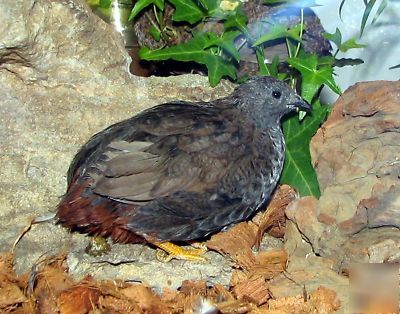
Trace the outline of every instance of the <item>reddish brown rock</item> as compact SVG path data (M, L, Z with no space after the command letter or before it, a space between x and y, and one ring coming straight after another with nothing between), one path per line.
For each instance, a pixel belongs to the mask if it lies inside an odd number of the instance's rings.
M400 82L378 81L360 83L348 89L338 100L334 106L333 112L311 141L311 153L320 183L322 195L319 200L302 199L295 202L287 209L286 214L295 223L302 234L310 243L314 252L321 256L335 260L337 269L353 261L373 262L371 261L397 260L400 250L400 187ZM377 251L377 247L383 248Z
M269 282L269 289L274 297L293 296L316 289L319 284L336 291L341 302L341 308L345 310L349 308L349 285L348 278L342 275L342 270L350 268L353 262L374 263L394 263L400 261L400 190L399 186L400 170L400 82L369 82L358 84L348 89L338 100L331 115L314 137L311 143L311 153L320 183L322 195L319 200L309 197L296 200L286 208L286 215L290 220L286 225L285 248L289 255L289 262L285 274L278 275Z

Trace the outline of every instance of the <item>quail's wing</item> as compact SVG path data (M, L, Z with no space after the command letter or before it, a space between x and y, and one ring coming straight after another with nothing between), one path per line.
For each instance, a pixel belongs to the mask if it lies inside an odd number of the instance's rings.
M246 154L248 139L252 132L243 132L243 122L239 123L235 112L231 110L226 111L212 106L182 103L172 103L158 106L122 123L116 125L95 136L94 141L100 138L93 155L89 156L90 162L86 173L95 180L92 186L94 192L121 202L141 204L183 191L201 193L216 186L229 170L232 163L242 155Z

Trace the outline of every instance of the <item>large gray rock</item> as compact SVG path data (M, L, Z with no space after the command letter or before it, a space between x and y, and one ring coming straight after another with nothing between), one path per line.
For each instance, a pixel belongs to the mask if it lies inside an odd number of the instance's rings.
M83 0L63 0L57 1L35 0L1 0L0 5L0 93L0 165L2 174L0 180L0 251L9 251L14 241L31 218L53 211L66 187L66 172L75 152L90 136L111 124L131 116L141 110L172 99L207 100L225 95L233 88L230 84L222 84L217 88L211 89L205 77L190 75L180 77L147 79L131 76L128 71L130 58L124 48L122 37L109 26L93 14ZM114 246L111 254L96 260L104 262L101 267L83 253L87 237L76 234L70 235L65 228L48 223L33 226L16 247L17 258L16 266L19 271L27 271L41 255L56 253L62 248L72 252L69 259L73 273L77 275L91 273L110 278L121 277L147 281L152 285L177 287L183 279L202 278L227 283L230 275L220 270L224 267L229 269L224 259L215 255L218 261L208 264L194 264L186 267L184 262L176 261L161 266L154 258L154 250L140 245ZM159 269L163 275L154 276L154 272Z

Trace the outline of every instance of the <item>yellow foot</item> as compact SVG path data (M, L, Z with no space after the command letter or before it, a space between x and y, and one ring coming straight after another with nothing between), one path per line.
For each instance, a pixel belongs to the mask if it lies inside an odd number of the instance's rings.
M175 258L176 259L191 261L204 262L208 260L203 256L206 253L207 249L205 246L201 246L201 248L184 248L174 244L170 242L154 242L153 244L163 250L158 250L156 256L158 260L163 262L167 262Z

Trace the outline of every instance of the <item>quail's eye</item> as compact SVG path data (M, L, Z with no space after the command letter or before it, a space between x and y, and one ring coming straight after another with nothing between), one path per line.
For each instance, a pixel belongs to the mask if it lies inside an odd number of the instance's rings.
M281 92L277 91L273 91L272 94L272 95L275 99L279 99L281 96Z

